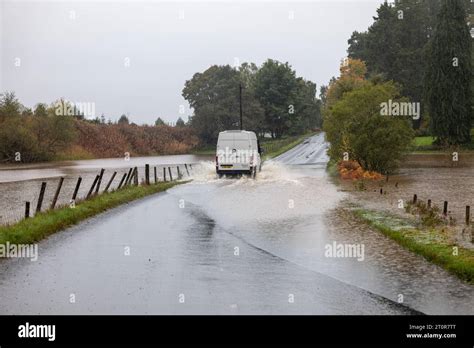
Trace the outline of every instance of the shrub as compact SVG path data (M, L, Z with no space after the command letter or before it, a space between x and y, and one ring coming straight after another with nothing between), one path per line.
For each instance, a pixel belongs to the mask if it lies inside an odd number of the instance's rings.
M408 150L414 135L409 121L406 117L396 116L381 116L381 103L391 100L400 100L397 86L391 82L377 84L369 84L345 94L332 107L327 113L324 122L324 127L327 139L330 143L329 154L332 159L339 161L343 156L344 152L348 152L350 159L358 162L364 170L387 174L391 173L398 167L402 154Z

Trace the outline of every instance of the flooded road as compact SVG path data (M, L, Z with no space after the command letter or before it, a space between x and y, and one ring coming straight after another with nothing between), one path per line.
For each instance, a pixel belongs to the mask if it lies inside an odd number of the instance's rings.
M109 170L113 170L124 169L137 166L139 168L143 168L147 163L152 166L180 164L193 164L209 158L211 156L191 155L172 155L168 156L155 156L119 158L111 158L87 160L66 161L26 164L6 164L0 165L0 184L11 182L15 182L31 180L47 179L64 176L79 176L90 171L96 172L102 168Z
M45 207L52 199L60 177L65 177L58 203L58 206L68 204L72 196L78 177L82 177L82 181L78 195L79 198L85 197L95 177L101 169L105 168L104 181L108 181L114 171L118 171L110 189L117 187L124 173L127 173L129 168L137 166L139 177L143 177L145 164L149 164L152 168L157 165L157 174L159 181L163 179L162 166L171 166L173 176L177 178L177 170L175 165L196 164L204 160L209 160L212 156L188 155L175 155L172 156L136 157L124 158L115 158L88 160L55 162L32 164L18 164L0 165L0 197L4 198L0 202L0 225L16 222L23 218L25 201L30 201L34 207L37 201L42 181L47 183L45 195ZM105 188L105 182L101 187ZM153 169L151 175L153 176Z
M275 161L265 163L257 179L216 179L213 162L203 162L196 171L193 182L110 211L40 242L38 262L21 259L0 261L0 314L413 314L419 312L430 314L474 314L474 287L463 283L440 268L409 252L382 235L351 220L342 207L347 195L332 184L326 174L324 143L320 134L294 149L293 156L281 156ZM350 243L364 246L362 257L328 257L326 250L332 244ZM404 304L398 304L401 294Z

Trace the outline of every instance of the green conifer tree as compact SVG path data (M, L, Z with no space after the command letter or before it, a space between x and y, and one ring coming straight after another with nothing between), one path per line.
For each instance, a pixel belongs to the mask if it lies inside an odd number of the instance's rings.
M442 0L441 7L436 22L434 33L429 45L427 53L427 68L424 82L425 90L425 100L430 113L432 131L440 143L448 145L464 144L470 142L471 116L471 97L470 93L471 71L471 39L466 20L466 13L462 0Z

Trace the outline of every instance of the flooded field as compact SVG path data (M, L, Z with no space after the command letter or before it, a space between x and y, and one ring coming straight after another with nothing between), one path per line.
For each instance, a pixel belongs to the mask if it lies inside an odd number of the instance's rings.
M53 197L60 177L65 177L57 205L68 204L71 198L79 176L83 178L77 198L85 197L101 168L105 169L104 178L101 185L102 191L115 170L117 174L110 189L117 187L124 173L128 172L129 168L137 166L140 180L144 177L144 168L146 163L152 167L157 166L157 175L159 180L163 180L163 166L171 167L173 177L177 177L176 165L195 164L202 160L209 159L209 156L182 155L175 156L133 157L128 160L119 158L57 162L34 164L13 164L0 166L0 205L0 224L12 223L23 218L25 202L30 201L33 212L36 205L42 181L47 183L43 207L47 209ZM180 167L181 172L186 174L184 167ZM151 169L151 178L155 175ZM166 174L169 180L168 170Z
M468 235L462 235L462 230L464 226L466 206L474 207L474 153L460 154L458 163L452 162L451 157L446 154L409 155L398 174L390 177L388 182L367 183L365 192L356 190L353 182L344 180L341 184L341 189L353 192L353 201L369 209L389 211L395 214L407 217L412 215L406 214L404 210L398 207L398 202L401 198L405 202L412 200L415 193L420 201L432 200L432 204L442 209L444 201L448 201L448 215L456 224L455 230L457 242L468 248L474 248ZM380 188L384 189L384 194L380 196Z

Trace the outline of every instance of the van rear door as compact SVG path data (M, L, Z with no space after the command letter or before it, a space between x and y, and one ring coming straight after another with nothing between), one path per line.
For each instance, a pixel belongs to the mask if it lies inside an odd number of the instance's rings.
M247 171L250 169L250 159L249 155L251 148L251 142L248 133L244 132L222 132L219 136L217 147L218 165L218 170Z
M234 147L234 135L231 133L221 133L218 138L217 151L217 156L219 157L218 162L219 160L219 165L223 165L225 166L233 164L234 160L230 155Z

